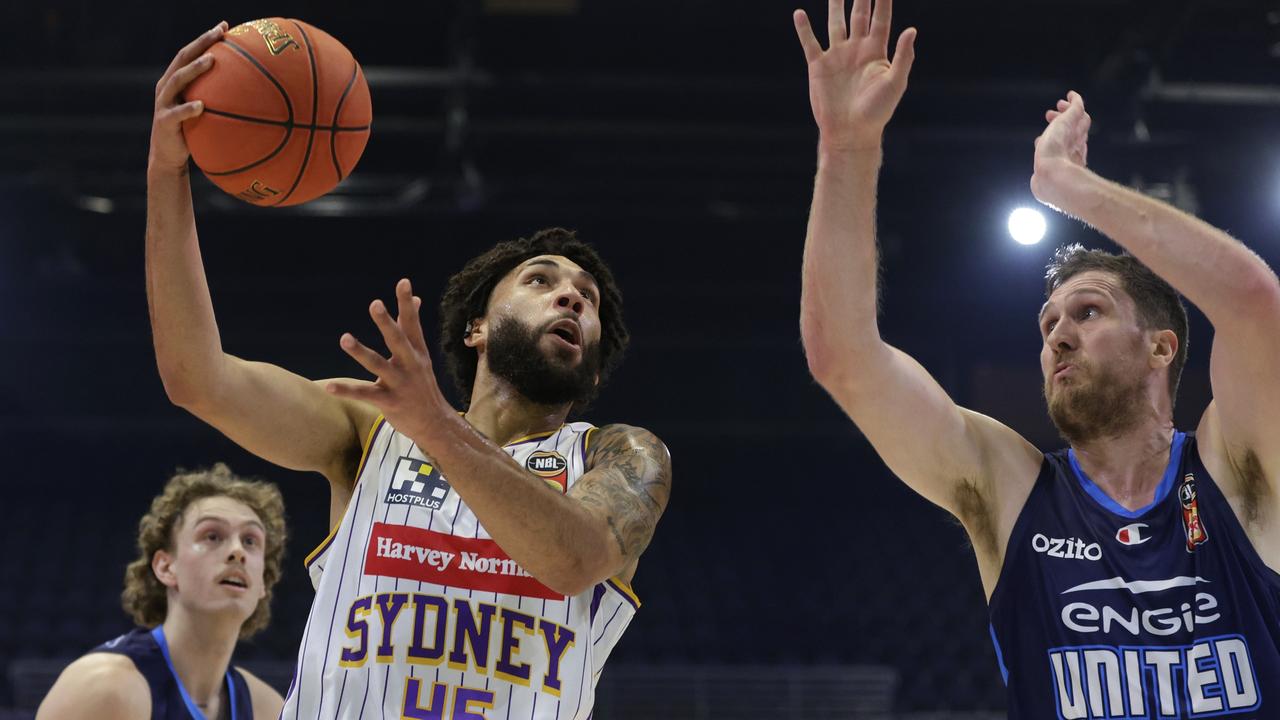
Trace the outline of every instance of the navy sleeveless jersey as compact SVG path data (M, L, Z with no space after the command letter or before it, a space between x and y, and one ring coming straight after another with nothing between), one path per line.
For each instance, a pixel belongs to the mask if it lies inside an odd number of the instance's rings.
M1009 695L1009 719L1181 718L1224 717L1244 719L1280 718L1280 576L1262 562L1217 485L1205 470L1192 434L1175 433L1170 461L1151 505L1130 512L1109 498L1081 470L1071 450L1047 454L1038 479L1012 530L1000 578L990 600L991 631Z
M162 627L151 630L136 629L99 646L92 651L122 654L130 658L148 683L151 692L152 720L207 720L192 700L173 668ZM253 720L251 697L243 675L232 667L226 673L227 696L231 720Z

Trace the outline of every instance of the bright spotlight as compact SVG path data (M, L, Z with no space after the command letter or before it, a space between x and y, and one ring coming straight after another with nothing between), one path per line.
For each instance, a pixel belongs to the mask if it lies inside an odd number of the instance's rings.
M1044 237L1046 230L1046 221L1042 213L1032 208L1022 207L1014 210L1010 215L1008 221L1008 230L1013 239L1020 244L1031 245L1038 243Z

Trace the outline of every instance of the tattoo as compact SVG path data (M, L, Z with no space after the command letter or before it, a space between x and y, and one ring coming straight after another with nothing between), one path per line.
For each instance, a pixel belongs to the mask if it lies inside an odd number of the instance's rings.
M671 484L671 465L668 451L658 438L644 429L616 424L603 427L593 433L585 460L587 473L570 491L571 496L604 516L622 556L629 562L637 559L650 542L657 523L668 502Z
M613 517L609 515L606 519L610 529L620 549L622 549L625 555L625 550L626 544Z

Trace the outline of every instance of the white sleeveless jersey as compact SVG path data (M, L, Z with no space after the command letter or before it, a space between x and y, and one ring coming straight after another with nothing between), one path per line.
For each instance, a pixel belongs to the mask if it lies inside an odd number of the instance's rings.
M316 593L306 625L294 675L281 717L288 720L331 718L403 718L445 720L570 720L590 717L595 685L606 659L640 604L625 582L613 578L575 596L558 595L527 573L493 542L472 512L415 443L379 417L366 443L353 495L340 523L306 561ZM563 493L583 474L585 454L594 426L571 422L556 431L518 440L504 448L518 463Z

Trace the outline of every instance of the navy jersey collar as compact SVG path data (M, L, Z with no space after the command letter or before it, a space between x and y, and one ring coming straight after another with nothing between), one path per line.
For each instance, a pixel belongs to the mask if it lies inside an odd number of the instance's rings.
M1153 501L1146 506L1132 511L1123 507L1109 496L1089 478L1080 466L1073 448L1068 450L1069 463L1083 490L1104 508L1115 514L1131 519L1140 517L1164 500L1172 489L1179 467L1186 434L1175 430L1169 454L1168 464L1161 481L1156 490Z

